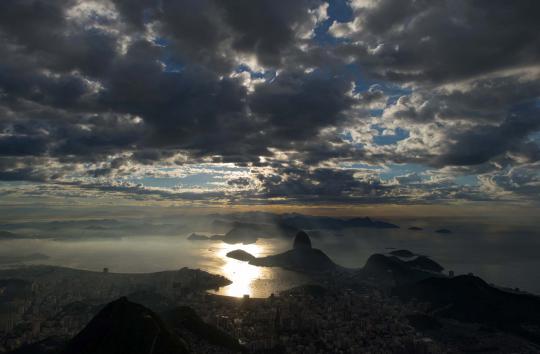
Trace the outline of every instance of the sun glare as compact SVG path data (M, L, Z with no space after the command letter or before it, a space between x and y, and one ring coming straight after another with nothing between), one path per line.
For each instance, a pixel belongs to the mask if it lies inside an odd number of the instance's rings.
M253 284L255 280L259 279L262 274L262 268L251 265L247 262L241 261L227 257L226 254L231 251L239 249L246 251L256 257L259 257L263 252L263 246L255 244L244 245L242 244L224 244L223 248L220 249L219 254L220 258L224 261L221 274L230 279L234 279L234 282L230 285L220 290L219 293L223 295L238 297L241 297L245 295L253 296L254 292Z

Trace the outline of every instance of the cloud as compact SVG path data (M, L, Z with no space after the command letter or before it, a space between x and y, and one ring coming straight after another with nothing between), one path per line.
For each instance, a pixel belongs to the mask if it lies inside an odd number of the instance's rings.
M348 203L357 201L368 202L376 202L376 200L383 200L388 201L392 198L384 198L387 188L377 178L362 179L355 177L355 170L347 170L323 168L307 171L303 169L289 168L277 171L275 174L265 175L261 174L257 177L261 184L261 192L264 198L280 198L289 199L292 201L309 202L326 201L343 202Z
M210 0L156 1L137 1L113 0L122 18L137 31L143 32L150 26L157 37L169 43L172 57L182 63L189 62L196 62L219 71L230 69L240 57L253 58L259 65L279 67L287 53L297 50L298 44L302 42L324 16L325 4L320 0L300 0L292 3L278 2L268 0L258 1L243 0L228 2Z
M486 0L470 2L465 0L453 1L376 0L378 1L357 1L351 2L354 14L353 21L344 23L334 22L330 29L332 35L348 40L339 49L370 74L393 81L438 83L473 77L498 70L537 64L540 56L540 45L537 33L540 29L535 15L540 9L537 1L523 1L511 3L503 0L492 1Z
M323 128L338 124L346 118L345 113L353 104L356 100L348 94L352 88L349 80L345 77L326 72L316 71L308 74L296 72L286 72L280 75L272 82L268 84L259 84L249 100L251 111L262 119L268 129L269 134L278 139L285 139L289 141L305 140L314 137Z
M520 151L524 143L524 139L530 133L540 129L540 110L535 106L525 105L510 113L508 117L499 125L495 126L478 126L473 129L462 132L450 134L449 137L452 141L438 158L437 162L443 165L477 165L487 161L506 152Z

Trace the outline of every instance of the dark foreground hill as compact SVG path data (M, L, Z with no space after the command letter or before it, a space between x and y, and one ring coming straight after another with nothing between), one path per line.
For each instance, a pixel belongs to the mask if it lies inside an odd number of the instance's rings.
M246 349L239 344L238 340L232 337L218 328L203 321L192 308L185 306L180 306L161 313L160 316L169 327L178 335L184 338L189 337L192 343L195 340L205 342L212 345L227 349L234 352L242 352Z
M22 346L14 351L9 352L9 354L56 354L60 353L64 349L69 338L61 336L53 336L40 341Z
M189 353L187 344L179 337L170 331L160 318L152 311L138 304L129 301L124 297L105 306L90 322L86 327L69 342L63 354L144 354L148 353L161 354L180 354Z
M204 322L192 308L184 306L170 308L158 314L142 305L129 301L125 296L108 304L73 338L61 337L51 337L41 341L23 346L9 354L145 354L149 353L158 354L173 354L219 352L234 353L245 352L245 348L234 338L212 325Z

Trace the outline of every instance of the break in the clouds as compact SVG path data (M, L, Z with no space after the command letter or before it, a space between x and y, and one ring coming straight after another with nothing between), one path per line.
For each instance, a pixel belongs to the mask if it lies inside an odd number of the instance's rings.
M265 1L167 0L5 0L0 2L0 178L7 186L21 185L25 188L2 189L5 193L38 195L42 191L72 195L94 193L129 195L137 199L198 200L274 203L433 203L460 200L515 200L537 202L540 189L540 29L538 1L437 0Z

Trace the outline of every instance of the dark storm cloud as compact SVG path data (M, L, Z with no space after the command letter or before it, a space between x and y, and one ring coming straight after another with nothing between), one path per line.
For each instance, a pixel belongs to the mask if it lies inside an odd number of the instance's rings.
M94 190L113 193L117 193L132 199L149 200L147 199L162 200L185 200L190 201L205 200L210 201L214 200L219 201L226 197L225 192L203 192L199 193L187 192L181 192L159 189L148 189L141 185L129 184L125 183L119 184L107 184L85 183L65 183L69 185L92 191Z
M322 168L309 171L304 169L292 168L286 168L278 171L278 174L266 175L259 175L258 178L262 184L262 193L265 198L289 198L292 200L305 202L322 200L340 202L350 202L356 200L367 202L374 202L378 197L383 197L389 188L385 186L378 180L361 180L354 177L355 171L351 170L339 170L326 168Z
M492 161L499 165L509 166L537 160L539 143L528 138L540 129L538 124L540 88L538 84L538 64L540 60L540 48L538 36L539 25L535 15L540 9L536 1L509 2L499 1L401 1L381 0L370 2L353 2L354 19L348 23L334 23L330 31L345 41L338 45L337 51L358 66L364 76L408 84L413 93L402 94L396 103L389 105L383 114L393 128L399 127L413 132L409 138L400 143L401 148L397 151L373 150L370 156L381 161L412 162L441 167L448 165L473 167Z
M245 126L249 132L250 121L246 118L244 102L246 89L233 79L221 79L214 73L200 66L190 66L179 72L164 72L158 61L159 49L146 42L137 42L130 47L124 59L119 61L112 66L110 75L104 82L107 89L100 94L100 103L117 111L143 118L148 129L145 144L157 147L172 147L195 150L208 148L209 152L218 153L212 150L212 144L219 145L225 143L219 139L233 142L240 139L238 128Z
M249 53L254 53L263 65L274 66L279 66L282 61L283 54L294 46L300 31L305 30L301 27L310 22L311 16L305 9L313 9L321 4L321 1L311 0L304 0L289 2L265 0L261 1L241 0L221 3L226 14L225 19L231 26L235 34L232 47L240 52Z
M497 126L479 126L467 131L461 133L449 134L448 138L454 142L449 144L446 151L439 157L439 163L443 165L477 165L485 162L505 152L513 152L521 150L524 143L524 139L529 133L540 129L540 109L536 103L517 107L513 110L504 122ZM535 157L535 154L529 154L529 157Z
M122 117L104 117L85 119L85 125L70 125L57 127L53 132L53 136L56 140L51 149L52 156L80 156L82 160L88 159L93 160L95 155L101 155L112 154L127 148L138 141L143 132L144 127Z
M514 107L522 106L519 113L528 114L528 111L535 110L535 103L540 96L540 81L533 79L529 79L526 74L519 75L477 79L467 83L462 83L456 87L444 88L436 90L420 89L412 95L402 96L396 105L393 116L415 122L423 123L433 121L437 119L448 120L457 120L464 119L480 123L491 123L502 122ZM533 118L533 115L529 114L529 118Z
M18 168L10 170L0 170L0 181L23 181L40 182L44 182L49 180L49 176L42 172L37 171L32 168Z
M450 0L381 0L370 2L357 1L358 7L354 9L355 17L354 21L346 24L335 23L332 29L334 35L349 39L353 43L342 45L340 49L345 54L354 56L356 62L371 74L394 81L402 81L439 82L467 78L497 70L519 66L536 65L540 58L540 38L536 35L540 30L540 24L537 18L540 11L540 3L534 0L513 1L495 0L458 1Z
M122 18L135 29L142 31L147 23L154 23L161 40L170 44L170 56L181 63L196 62L219 71L229 69L234 65L234 57L238 55L254 55L262 65L280 66L286 53L296 50L296 43L302 39L303 31L307 31L314 20L314 14L310 13L324 2L317 0L302 0L291 2L278 2L269 0L257 1L241 0L237 1L191 0L176 1L172 0L141 0L135 1L113 0Z
M88 162L98 164L109 156L128 151L134 163L151 164L173 156L176 150L190 153L194 158L210 156L217 161L243 164L259 162L259 156L271 156L270 148L287 149L307 146L321 128L331 126L345 119L344 113L354 101L348 94L351 79L320 70L308 73L285 69L271 82L257 84L251 97L239 79L226 77L237 56L254 55L261 64L280 67L285 52L297 50L296 46L309 32L316 19L311 11L321 4L316 1L300 1L290 5L266 2L224 3L220 2L178 1L116 3L120 18L126 23L115 23L95 12L93 25L66 18L75 1L56 2L24 1L3 3L5 17L0 28L3 54L0 82L4 115L2 124L6 134L1 140L2 154L9 156L46 154L62 163ZM7 169L5 179L30 179L35 169L28 167ZM124 162L90 169L85 173L94 177L110 176L113 170L125 166ZM150 23L157 33L159 45L140 37ZM121 54L122 35L130 37Z
M166 151L157 149L147 149L141 150L136 151L132 154L131 158L135 161L142 164L149 165L161 160L172 157L174 153L170 151Z
M329 73L321 72L315 72L308 74L297 72L289 72L278 76L272 83L259 85L250 99L250 107L252 112L264 119L269 132L279 139L296 140L304 140L315 136L321 128L334 125L345 119L344 113L354 103L354 99L346 93L351 90L351 82L342 76L334 76Z
M40 155L44 154L47 150L47 138L40 136L16 136L12 135L5 137L0 137L0 155L13 156L36 155Z
M42 182L48 180L51 176L44 171L33 167L43 162L38 160L40 158L26 157L16 157L14 158L0 157L0 181L27 181Z
M446 165L463 166L479 165L496 158L500 160L506 154L519 155L519 160L536 161L540 147L537 141L532 141L528 138L540 129L540 109L538 102L540 91L538 80L526 78L522 76L481 79L449 89L421 90L411 95L402 97L384 113L385 117L397 124L401 122L409 129L417 130L426 136L416 136L406 141L410 146L426 144L428 139L431 146L437 146L437 152L425 147L423 151L411 150L407 153L401 152L398 158L411 161L413 155L420 163L441 167ZM503 164L515 163L508 159Z
M8 41L2 44L3 52L10 46L20 46L19 50L30 55L35 64L53 70L62 71L79 70L90 75L98 75L106 69L116 53L116 40L112 34L96 28L87 29L73 26L66 19L66 9L77 2L70 0L54 0L50 1L32 0L24 0L18 1L8 0L0 2L0 29Z

